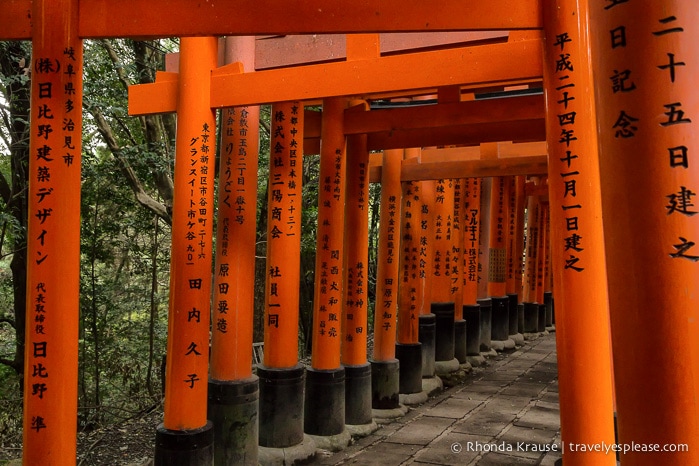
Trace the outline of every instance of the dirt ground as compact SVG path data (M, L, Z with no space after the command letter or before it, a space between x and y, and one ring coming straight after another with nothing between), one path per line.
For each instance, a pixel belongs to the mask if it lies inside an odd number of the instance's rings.
M144 466L152 464L156 427L162 420L162 410L156 410L118 425L107 428L97 429L91 432L78 434L78 466L107 466ZM21 438L3 439L0 448L0 465L7 466L21 465L21 462L14 461L22 457Z

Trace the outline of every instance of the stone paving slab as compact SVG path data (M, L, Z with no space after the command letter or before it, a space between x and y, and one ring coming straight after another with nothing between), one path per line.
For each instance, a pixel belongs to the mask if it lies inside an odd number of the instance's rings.
M560 446L557 372L555 353L555 335L546 335L527 343L520 349L502 353L488 360L488 365L474 370L461 384L443 391L421 405L411 408L407 415L387 425L365 438L356 439L346 450L333 454L320 454L314 464L331 465L461 465L482 466L537 465L552 466L560 457L560 452L532 451L534 447L525 447L519 451L499 451L493 446L512 445L550 445L556 441Z
M435 417L426 415L413 422L408 424L386 439L385 442L416 445L426 445L435 439L436 436L443 432L455 422L453 418Z

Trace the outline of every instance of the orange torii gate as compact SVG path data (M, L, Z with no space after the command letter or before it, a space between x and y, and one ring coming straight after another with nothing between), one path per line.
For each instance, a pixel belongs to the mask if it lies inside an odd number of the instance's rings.
M636 465L680 458L685 463L699 463L697 404L690 404L697 392L697 297L685 291L697 285L693 235L697 229L691 208L692 192L691 149L696 136L688 131L697 106L681 72L691 75L697 52L690 45L695 34L684 26L697 21L689 0L667 0L651 7L622 0L607 0L591 9L592 27L602 27L592 48L599 56L596 66L613 74L618 59L628 60L612 91L600 90L600 120L609 144L621 156L607 158L602 165L602 197L607 208L614 209L616 200L633 192L629 202L638 209L624 212L624 220L606 231L612 326L618 362L615 367L619 399L619 431L621 440L643 442L654 440L657 426L663 426L663 441L688 443L690 451L678 457L666 452L628 456ZM63 120L60 108L80 96L80 39L91 37L128 37L284 33L351 32L542 28L542 1L450 2L438 9L394 0L375 7L348 1L328 5L307 1L291 10L282 1L249 1L194 5L182 0L164 3L150 2L145 10L139 1L78 0L46 1L11 0L3 2L0 29L3 39L33 39L34 47L33 69L35 78L43 72L56 75L32 86L32 129L30 173L37 181L30 189L30 210L39 216L29 224L30 253L43 262L29 269L29 303L50 303L40 334L32 327L27 333L26 379L46 379L27 386L25 416L25 464L45 462L49 456L67 464L75 463L75 445L65 437L73 435L76 354L77 302L78 253L65 246L75 244L80 232L77 218L66 219L79 197L79 177L62 174L41 187L46 168L59 170L60 160L41 159L39 150L57 144L57 138L79 137L79 117L64 116L75 124L61 133L41 118L49 119L46 109ZM226 107L269 102L416 89L467 83L486 84L521 79L526 70L535 70L527 80L540 76L542 52L539 38L484 47L467 58L449 51L419 53L409 58L397 56L326 65L302 71L273 70L259 79L227 68L213 71L211 107ZM637 171L627 171L622 153L642 154L645 163L654 165L649 123L653 119L647 107L636 108L658 88L666 89L667 101L658 100L657 141L668 143L657 151L669 153L669 164L657 169L659 192L644 193L638 188ZM646 365L647 358L634 358L634 351L643 345L643 328L622 319L650 303L659 309L672 302L672 313L643 313L651 318L658 349L684 335L681 348L669 345L660 360L674 363ZM595 442L601 433L571 413L586 407L587 393L561 383L562 413L574 410L562 419L564 442ZM545 49L561 48L552 56L558 73L586 61L588 29L583 23L579 44L571 25L548 34ZM601 349L590 362L588 336L573 329L564 337L559 333L559 365L568 369L610 358ZM627 238L647 230L639 218L656 221L661 226L672 220L662 245L640 256ZM589 97L593 88L580 84L580 95L564 90L559 85L546 90L550 100ZM554 247L553 262L559 272L583 267L581 256L572 253L562 261ZM650 297L627 295L628 267L643 281L644 293L659 290ZM574 141L572 112L553 113L569 143ZM661 263L665 281L685 285L657 287L649 262ZM651 406L643 405L643 385L637 382L650 379L658 396ZM56 87L71 85L76 93L70 98L49 93L56 77ZM565 190L579 173L552 171L551 184L565 176ZM373 84L360 83L348 90L345 76L369 76ZM644 34L644 47L627 43L626 30ZM61 241L62 264L51 263L52 241ZM79 144L71 139L69 156L74 168L79 167ZM585 453L566 451L567 461L586 462ZM282 78L292 78L293 87L281 89L270 86ZM493 68L494 55L508 58L509 67ZM605 380L604 370L589 374L588 383ZM610 413L606 409L595 413L607 427ZM646 214L658 197L671 201ZM38 204L61 195L62 205ZM659 48L653 63L642 52ZM577 426L580 437L566 437L570 426ZM626 150L620 143L639 143L638 150ZM63 296L51 290L59 276ZM614 55L620 47L632 53L625 58ZM627 77L634 71L640 85L634 87ZM564 216L567 228L581 217ZM454 70L447 79L433 70ZM552 210L553 232L561 224ZM570 301L557 287L559 303ZM61 218L61 225L51 224L49 215ZM608 427L602 440L613 443ZM552 2L545 10L553 12L560 2ZM654 76L665 72L671 84ZM670 314L672 326L658 317ZM581 160L571 151L571 165ZM599 216L599 210L590 202L589 209ZM586 12L587 2L581 1L578 8ZM59 68L73 73L59 77Z

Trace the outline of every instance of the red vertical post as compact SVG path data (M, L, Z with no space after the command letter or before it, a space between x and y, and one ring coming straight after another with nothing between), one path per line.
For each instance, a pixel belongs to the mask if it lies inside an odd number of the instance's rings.
M435 218L434 211L434 201L436 194L436 181L432 180L421 181L420 233L419 266L423 292L419 320L419 340L422 346L422 377L431 377L435 376L435 315L431 313L431 305L434 294L433 262Z
M526 228L526 251L524 264L522 297L524 310L524 332L531 336L538 333L538 304L536 301L536 278L538 263L539 226L540 224L541 206L537 195L529 195L527 201Z
M434 211L434 233L432 273L433 277L431 311L435 316L435 370L438 375L444 375L459 370L459 365L455 358L454 334L455 290L452 281L452 264L454 223L454 198L455 192L454 179L440 179L436 183L433 207Z
M377 409L394 409L399 407L399 365L395 355L396 331L396 314L398 309L399 253L400 240L401 192L400 175L403 150L393 149L384 151L382 168L379 235L377 259L376 298L374 314L374 352L372 362L372 408Z
M421 182L408 181L402 183L402 194L401 237L398 292L399 300L396 357L399 361L399 394L410 394L422 392L422 346L419 340L419 326L420 304L423 295L422 282L420 275L420 234ZM404 154L405 164L414 162L418 154L415 149L405 149Z
M507 250L508 232L507 228L510 184L508 178L500 176L492 178L490 193L490 221L488 283L488 295L491 299L491 344L494 349L501 351L506 348L510 349L514 348L514 341L509 339L509 306L510 300L506 295L507 265Z
M349 135L347 141L347 172L345 216L345 270L344 283L345 295L342 303L343 335L341 361L345 369L345 421L351 433L362 432L358 426L372 425L371 376L371 366L367 361L368 307L368 284L367 280L368 260L368 214L369 184L369 153L366 146L367 134ZM351 111L368 111L368 106L364 101L355 102Z
M594 60L598 117L602 206L605 217L604 234L608 272L619 441L676 445L657 452L629 451L621 455L622 464L637 465L664 464L699 464L699 296L696 291L699 280L699 219L695 196L699 189L697 166L699 95L696 91L697 68L699 64L698 32L699 11L695 2L682 0L632 2L616 1L596 2L590 5L592 56Z
M306 433L317 437L320 443L325 438L346 434L347 444L350 438L345 427L344 385L346 376L340 363L342 332L342 307L344 279L344 240L346 140L343 129L344 111L348 103L343 98L331 98L323 101L319 186L316 265L315 270L315 291L313 307L313 323L311 368L307 372L305 399L304 429Z
M211 364L209 386L209 417L214 426L215 463L258 464L258 430L257 426L258 378L252 374L252 355L256 234L257 188L257 175L259 148L259 106L221 109L221 130L218 204L212 318ZM229 37L225 39L224 62L229 63L240 61L246 70L254 70L255 37Z
M212 424L207 421L207 391L211 287L212 239L216 137L215 116L209 105L210 74L217 62L217 39L209 37L181 39L177 134L176 138L175 189L173 204L172 242L170 277L170 291L164 422L157 429L155 464L181 464L185 461L200 463L213 460L213 439ZM183 451L181 440L184 435L193 439Z
M481 314L478 299L479 256L481 221L481 178L467 178L462 181L463 218L462 222L463 226L462 238L463 262L462 274L463 280L463 287L462 296L464 320L466 321L466 345L467 361L473 365L482 365L485 361L480 354L480 338Z
M523 337L519 331L519 314L518 310L519 306L519 299L516 276L518 267L520 276L521 276L521 254L517 255L518 235L519 231L522 226L518 224L519 215L517 210L518 206L517 177L511 176L506 179L509 186L508 208L507 223L508 236L507 240L506 291L509 302L509 337L517 344L523 344Z
M260 457L264 461L268 456L268 448L276 449L294 447L294 458L300 460L306 459L314 454L314 443L304 441L303 421L304 399L304 367L298 363L299 284L300 276L302 191L302 154L304 127L304 106L299 102L274 103L271 110L271 128L267 217L267 230L264 335L264 355L263 364L258 366L257 373L260 379L259 430Z
M24 437L23 464L75 464L76 451L78 362L80 226L82 68L83 60L82 43L77 34L78 4L71 0L49 1L39 0L32 3L33 36L30 129L27 252L27 298L25 338L24 395Z
M403 151L398 149L384 150L382 170L380 217L377 263L377 277L375 315L374 324L374 361L395 361L396 321L397 304L399 299L398 292L399 251L400 239L401 194L400 175L401 162L403 157Z
M544 69L549 159L549 180L551 265L556 293L556 333L558 358L561 435L564 443L611 444L615 441L613 419L613 399L610 372L609 313L600 191L596 112L593 93L596 85L592 78L593 66L590 61L589 8L586 0L574 2L551 1L545 9L545 62ZM615 453L581 452L576 449L564 448L564 462L576 465L599 465L616 464ZM608 222L615 223L618 219L610 217Z

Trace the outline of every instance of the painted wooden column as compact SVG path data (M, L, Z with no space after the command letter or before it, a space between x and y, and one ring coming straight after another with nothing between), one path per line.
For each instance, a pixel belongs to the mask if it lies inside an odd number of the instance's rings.
M403 149L384 150L382 168L379 235L377 261L376 298L374 313L374 343L372 364L372 408L377 409L396 409L399 405L399 362L395 355L396 331L398 304L399 261L400 253L401 184L400 175Z
M699 464L699 296L696 291L699 280L699 219L695 196L699 189L697 166L699 99L696 87L699 63L698 31L699 11L695 2L683 0L647 1L615 1L596 2L590 6L591 39L596 82L594 86L598 112L602 205L606 220L604 234L608 271L619 441L623 443L686 444L686 452L661 452L628 451L621 456L622 464L637 465L664 464Z
M458 363L454 357L454 296L452 292L452 246L454 203L454 181L450 179L441 179L436 181L433 207L434 211L434 224L432 272L433 277L432 286L431 312L435 315L435 369L438 376L458 370Z
M420 232L419 267L423 293L420 309L419 324L419 340L422 346L422 376L430 378L435 376L435 316L431 312L431 305L433 294L433 268L432 264L434 245L434 199L436 195L436 181L432 180L421 181Z
M542 334L545 330L545 320L546 308L544 300L545 286L545 280L547 273L547 252L549 239L546 227L548 222L549 210L549 204L547 200L540 198L539 232L537 258L536 289L536 296L535 300L538 305L538 312L537 331Z
M462 276L463 282L462 290L463 313L466 324L466 343L467 361L473 366L483 365L486 361L480 354L480 330L481 322L480 307L478 303L479 252L480 244L481 178L467 178L462 180L463 222L462 240L463 260Z
M491 344L494 349L501 351L506 348L510 349L514 348L514 341L509 339L509 299L506 295L507 265L507 248L508 232L507 227L509 192L510 186L506 177L492 177L490 193L490 222L488 282L487 287L489 296L491 300Z
M346 434L346 440L341 440L346 446L350 437L345 428L345 374L340 362L342 334L342 315L344 255L345 177L346 140L343 131L344 111L348 103L343 98L331 98L323 100L319 186L316 265L315 270L315 291L313 309L313 324L311 368L307 372L305 399L304 429L306 433L314 436L320 442L328 438Z
M466 179L455 179L454 200L453 242L452 245L452 288L454 292L454 355L460 365L465 365L464 369L470 369L470 365L467 360L467 326L464 317L464 246L463 235L464 237L465 219L464 210L465 206L464 197L466 194Z
M209 329L211 305L212 230L213 224L216 139L215 116L209 105L210 74L217 61L217 39L209 37L205 38L181 38L177 133L176 137L175 190L173 208L169 314L164 417L164 422L157 428L156 439L155 464L209 464L213 459L213 431L211 422L207 422L207 385L209 362Z
M341 362L345 369L345 421L350 432L360 434L367 429L371 430L373 421L372 411L371 366L367 359L368 310L368 283L367 279L368 261L368 210L369 188L369 153L366 145L367 137L365 133L347 137L347 173L345 215L345 266L343 312L343 338L341 348ZM364 101L352 107L352 111L368 111L368 106Z
M79 307L80 215L83 47L77 34L78 2L70 0L51 1L39 0L32 3L32 58L30 67L32 72L27 229L27 278L24 385L23 464L75 465L76 459Z
M265 462L279 454L271 449L284 449L297 460L307 459L313 455L315 446L311 439L305 438L303 422L305 369L298 361L299 291L300 271L302 194L302 168L304 120L304 108L300 102L285 102L272 105L271 116L270 162L267 216L267 245L264 329L264 362L257 370L260 385L259 416L259 429L260 459Z
M212 318L211 363L209 385L209 418L214 424L215 463L258 464L258 377L252 373L252 339L253 331L258 159L259 151L259 106L221 109L221 131L218 204ZM254 69L255 37L230 37L225 39L225 63L241 61L246 69Z
M520 217L518 210L518 177L512 176L508 178L509 190L507 224L508 236L507 240L506 291L509 302L509 338L513 340L517 346L523 344L523 336L519 330L519 297L518 290L522 289L517 287L517 274L521 278L521 246L517 239L521 237L520 231L523 227L522 223L517 224Z
M599 174L599 155L597 145L596 112L593 97L594 88L600 85L593 82L589 51L590 44L588 0L574 2L551 1L545 9L545 55L544 68L549 158L549 180L551 265L557 301L557 318L556 333L558 357L561 434L564 443L611 444L615 441L613 419L613 401L610 364L609 317ZM581 452L571 448L564 448L564 462L576 465L615 465L615 453ZM612 224L617 218L608 217Z
M413 394L422 392L422 346L419 340L419 326L420 304L423 295L422 282L420 276L420 237L421 182L409 181L402 183L402 216L398 295L399 299L396 356L399 361L399 394ZM404 154L405 164L416 160L419 151L412 149L405 149Z
M538 262L539 226L540 222L539 218L541 213L540 203L537 195L529 195L527 201L526 252L525 257L523 279L523 287L524 327L525 336L531 337L538 332L538 304L536 301L536 278Z

